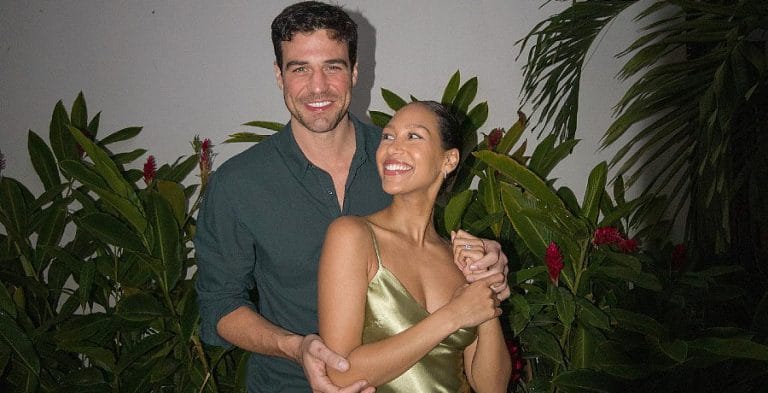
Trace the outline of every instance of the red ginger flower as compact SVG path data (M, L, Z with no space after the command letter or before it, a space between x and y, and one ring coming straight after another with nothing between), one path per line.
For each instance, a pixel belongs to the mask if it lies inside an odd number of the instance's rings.
M637 252L639 247L639 242L635 239L623 239L623 238L619 240L618 245L619 250L624 253L629 254Z
M156 175L156 163L154 155L149 155L143 167L143 179L148 186L154 179Z
M600 227L595 230L593 237L593 244L596 246L607 244L614 244L618 243L624 239L616 227Z
M207 184L208 178L211 172L213 164L213 158L216 154L212 152L213 145L210 139L206 138L201 142L198 136L195 137L192 143L195 152L199 154L199 165L201 181L203 187Z
M494 128L487 137L487 142L488 150L493 151L497 147L501 140L504 134L504 130L500 128Z
M686 248L684 244L678 244L674 246L671 255L671 269L675 271L681 271L686 263Z
M511 381L514 382L520 380L524 366L524 360L521 354L520 348L516 340L507 340L506 343L507 348L510 354L512 368L511 373Z
M558 284L560 273L564 267L563 258L560 251L555 242L551 242L546 250L545 261L548 269L550 281L557 287Z

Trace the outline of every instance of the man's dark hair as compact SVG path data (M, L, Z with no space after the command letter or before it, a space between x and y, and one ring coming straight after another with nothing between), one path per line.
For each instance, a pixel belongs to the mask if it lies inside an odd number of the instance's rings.
M356 63L357 40L357 25L341 7L314 1L306 1L287 6L273 21L271 27L271 35L277 64L282 69L283 63L281 42L290 41L295 33L311 33L318 30L324 29L328 30L330 38L347 44L348 48L349 66L352 67Z

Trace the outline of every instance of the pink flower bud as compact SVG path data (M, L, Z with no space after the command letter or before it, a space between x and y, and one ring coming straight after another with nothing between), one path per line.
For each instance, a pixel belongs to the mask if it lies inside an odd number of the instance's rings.
M504 134L504 130L500 128L494 128L487 137L487 142L488 150L493 151L497 147L501 140Z
M621 252L628 254L634 253L638 251L639 247L639 242L635 239L620 239L618 243L618 247Z
M595 230L593 237L593 244L596 246L600 246L606 244L611 245L619 242L624 239L616 227L600 227Z
M549 274L549 277L552 283L556 286L558 285L560 273L564 267L563 258L559 249L555 242L550 242L550 243L546 250L545 259Z
M156 163L154 155L149 155L143 167L143 176L144 182L148 185L155 179L156 173Z

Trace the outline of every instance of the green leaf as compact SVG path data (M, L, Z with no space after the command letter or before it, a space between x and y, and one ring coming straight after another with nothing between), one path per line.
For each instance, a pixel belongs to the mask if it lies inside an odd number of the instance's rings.
M91 302L90 294L93 286L96 269L95 263L91 260L82 261L78 282L78 292L80 295L80 304L84 307Z
M121 164L125 164L130 163L137 159L146 153L148 151L145 149L136 149L130 152L118 153L111 156L112 160L116 163Z
M183 187L181 184L174 182L162 180L158 180L156 184L159 193L171 206L177 225L181 226L186 220L187 199L184 193Z
M640 287L654 291L660 291L664 288L658 278L654 275L640 271L635 270L625 266L605 266L605 265L598 268L597 272L612 279L617 279L631 282Z
M704 351L713 354L730 358L753 359L763 361L768 361L768 346L742 338L726 338L706 337L687 342L689 348Z
M600 199L605 191L606 180L607 176L607 164L604 160L592 170L589 176L582 206L582 216L588 219L591 224L596 225L599 216L600 208Z
M158 193L154 192L150 192L149 196L148 211L148 220L154 231L155 240L152 255L161 261L162 267L158 278L164 290L168 292L174 287L181 274L180 232L179 225L174 218L173 211L168 202Z
M577 314L580 320L590 325L603 330L610 330L610 318L607 314L588 300L582 297L576 297L576 304L579 305Z
M540 355L550 359L559 364L564 364L563 359L563 354L560 346L556 338L548 331L539 327L530 327L521 332L521 341L529 351Z
M659 349L671 359L679 363L682 363L686 361L688 352L688 344L684 341L677 339L672 342L658 342Z
M394 111L398 110L407 104L407 102L396 94L391 91L387 89L382 88L381 91L382 97L389 108Z
M559 286L557 289L558 294L556 304L555 304L558 316L564 327L570 327L574 320L576 311L576 305L572 293L567 289Z
M112 191L122 197L138 206L138 199L131 184L128 183L122 176L122 172L112 160L109 156L107 152L85 136L77 128L69 127L71 134L86 152L93 162L95 171L106 181Z
M140 252L147 252L140 237L125 224L120 220L110 215L104 213L94 212L81 217L76 217L75 220L80 228L85 230L92 235L103 242L110 245Z
M141 131L143 127L127 127L111 134L102 139L98 143L99 145L104 146L114 143L131 139L138 135Z
M196 153L188 157L179 163L172 166L167 174L163 173L162 175L158 169L157 178L159 180L167 180L173 182L179 183L186 179L186 178L194 169L198 167L199 157Z
M470 105L474 100L476 96L478 85L478 81L477 77L473 77L466 81L459 89L457 93L455 98L452 103L452 109L459 112L461 115L467 114Z
M106 182L90 167L81 161L69 160L62 160L59 164L63 172L70 177L91 188L101 188L105 189L109 187Z
M616 320L618 327L627 330L653 337L664 337L666 334L666 328L662 325L652 318L646 315L617 308L612 308L610 312L611 316Z
M8 233L18 239L22 238L26 238L28 234L29 216L27 197L24 196L30 193L23 185L14 179L6 177L0 177L0 219Z
M38 238L36 244L39 252L38 257L39 261L38 266L45 266L44 262L48 260L49 254L45 251L46 247L52 247L58 245L62 238L67 221L67 211L65 206L52 206L44 213L45 217L38 233Z
M373 124L381 128L385 127L393 116L382 112L370 110L369 115Z
M557 386L567 391L572 390L611 393L622 391L624 384L618 379L610 376L603 373L588 369L576 369L562 372L553 378L552 382Z
M530 170L510 157L489 151L480 151L473 153L476 157L487 164L515 181L524 189L531 194L543 204L541 208L545 209L550 215L562 223L565 227L564 229L571 233L576 233L585 232L583 226L572 217L554 191L538 176Z
M58 186L61 182L55 158L52 152L46 143L34 132L29 129L28 136L28 144L29 156L32 162L34 168L44 186L45 190L50 190Z
M518 284L534 279L539 276L543 276L547 271L547 267L542 265L538 265L520 270L515 272L511 272L510 282Z
M257 127L266 129L278 132L282 130L286 124L277 122L259 121L252 121L242 124L245 126Z
M186 291L186 292L180 303L179 315L180 317L180 332L181 338L184 342L188 342L191 338L198 326L199 320L199 310L197 302L197 292L191 285Z
M262 141L270 135L268 134L260 134L248 132L238 132L238 133L229 134L228 138L222 143L258 143Z
M4 283L0 280L0 310L0 314L4 313L8 315L13 318L16 318L17 314L15 304Z
M79 160L79 155L77 149L77 143L68 130L70 122L66 111L61 100L55 106L50 124L49 139L52 149L56 157L59 161L66 160Z
M165 309L157 299L150 294L145 292L139 293L123 297L116 305L116 315L121 318L126 320L140 322L148 322L152 320L169 316L169 312Z
M448 106L453 103L459 88L460 82L460 72L458 69L452 76L449 81L445 88L441 99L441 103Z
M38 355L32 345L32 343L25 333L18 327L15 321L5 314L0 313L0 340L10 347L16 355L17 359L31 372L35 375L39 377L40 371L40 361Z
M461 219L467 207L475 194L472 190L466 190L452 196L444 211L444 222L446 231L451 231L460 228L461 223Z
M69 320L55 333L54 337L57 344L67 342L72 343L76 343L88 341L99 343L108 339L117 328L117 326L113 324L112 315L101 313L95 313L86 315L77 315L73 318Z
M71 124L75 127L81 129L87 129L88 123L87 107L86 102L84 96L81 91L77 96L73 104L71 111Z
M150 334L141 338L139 342L129 347L124 348L123 352L117 362L116 371L118 374L136 362L140 358L159 346L165 343L174 337L170 332L159 332L161 333Z
M543 261L545 252L548 245L548 237L544 228L520 212L527 208L527 204L525 197L520 190L515 187L505 183L501 183L501 197L503 207L510 222L517 233L531 252L535 255L537 259Z
M115 368L115 357L113 353L106 349L101 347L96 347L88 345L75 345L68 343L60 343L59 348L63 350L79 354L85 356L91 364L109 372L114 372Z
M467 115L471 128L464 130L464 132L470 132L475 141L477 137L477 130L483 126L487 120L489 111L487 102L482 102L475 106Z

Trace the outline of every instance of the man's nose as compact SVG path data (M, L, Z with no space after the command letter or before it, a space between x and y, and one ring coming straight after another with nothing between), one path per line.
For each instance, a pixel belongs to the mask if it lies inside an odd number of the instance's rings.
M313 73L311 79L311 90L317 93L326 91L327 87L327 75L321 70Z

